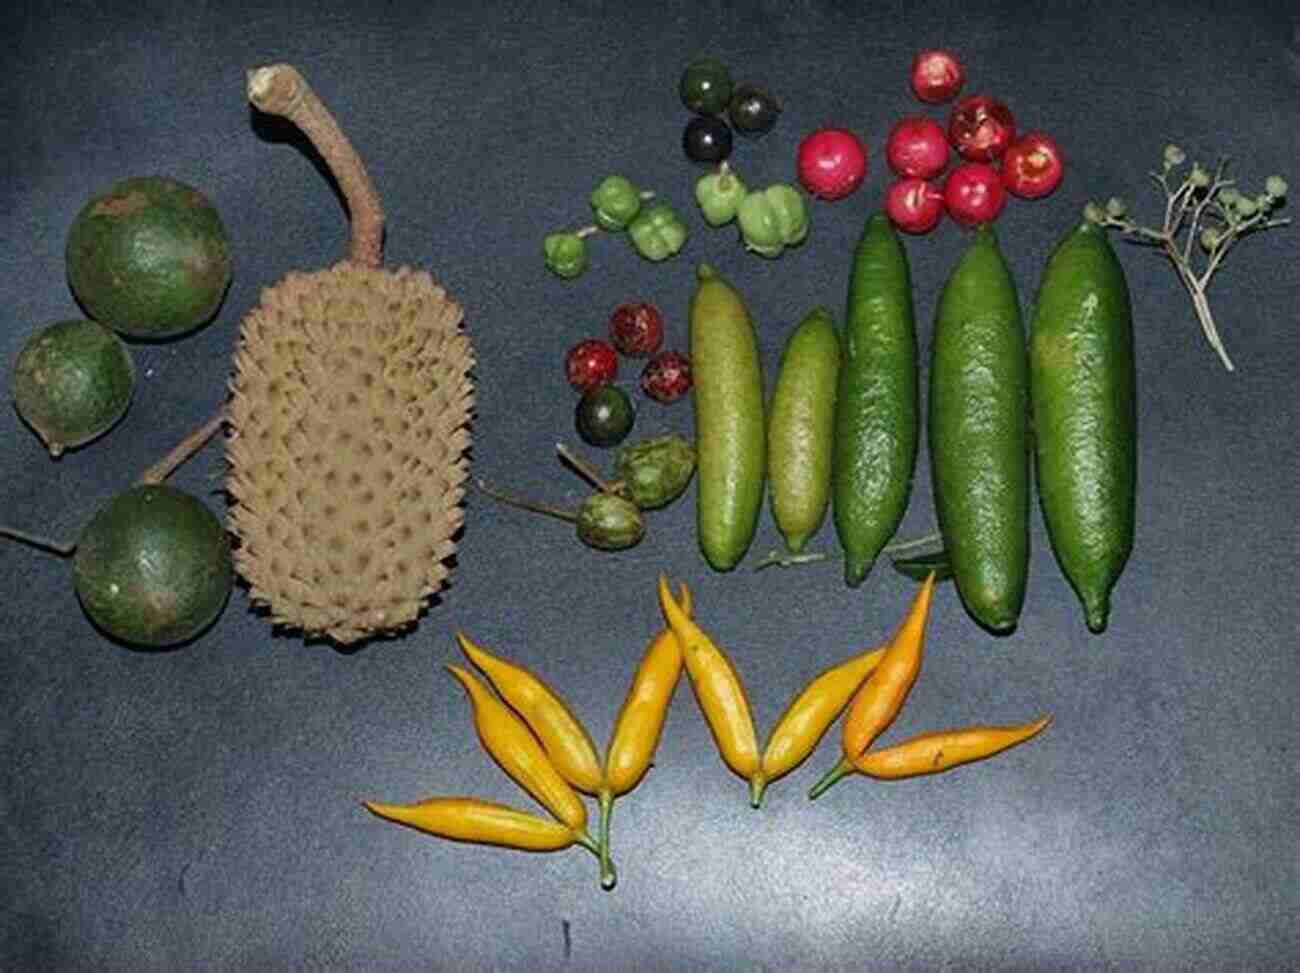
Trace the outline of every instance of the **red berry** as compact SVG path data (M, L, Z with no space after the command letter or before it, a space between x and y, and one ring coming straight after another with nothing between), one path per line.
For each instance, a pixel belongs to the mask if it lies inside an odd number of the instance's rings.
M911 177L898 180L889 188L886 199L886 210L892 222L907 233L921 234L932 230L941 220L944 209L944 198L942 193L930 183L920 178Z
M827 200L836 200L848 196L862 183L867 171L867 149L854 133L840 128L823 128L810 134L803 139L798 149L797 170L799 181L810 194Z
M641 302L619 304L610 318L610 332L614 347L623 354L630 357L644 357L654 354L662 345L664 334L664 321L661 313L653 304Z
M618 361L616 351L609 343L599 339L589 339L576 344L567 354L565 363L567 379L574 388L584 391L594 387L612 382L617 375Z
M1054 140L1040 132L1031 132L1023 136L1009 147L1002 161L1002 180L1006 189L1017 196L1028 199L1037 199L1048 195L1056 189L1063 177L1064 160L1060 148Z
M940 49L930 49L919 52L914 58L911 73L911 87L917 98L926 103L935 104L945 102L956 96L965 82L965 73L963 65L951 52Z
M662 403L670 403L679 398L692 388L692 380L690 362L686 356L676 351L668 350L658 354L647 363L640 377L640 383L643 390L650 397Z
M961 156L971 161L986 162L1001 157L1015 138L1015 121L1008 107L1003 102L985 95L973 95L962 99L953 109L948 126L948 138Z
M948 164L950 150L944 128L932 119L922 116L912 116L900 120L891 131L886 145L886 158L891 169L900 176L930 179L940 174Z
M965 227L973 227L995 220L1005 205L1006 195L998 171L992 166L981 163L965 163L952 170L944 184L944 204L950 216Z

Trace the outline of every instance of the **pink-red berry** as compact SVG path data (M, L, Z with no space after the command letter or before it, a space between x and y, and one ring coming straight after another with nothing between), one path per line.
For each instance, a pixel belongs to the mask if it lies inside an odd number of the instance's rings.
M612 345L600 339L588 339L578 343L567 353L565 362L566 376L569 382L574 388L583 391L612 382L617 375L618 367L617 353Z
M623 354L630 357L648 357L660 349L664 336L664 321L661 313L655 305L645 302L629 302L618 305L610 318L610 334L614 347Z
M692 388L692 377L689 359L682 353L668 349L656 355L647 363L640 376L640 384L643 391L650 397L662 403L670 403L687 393Z
M867 174L867 149L857 135L843 128L824 128L811 133L802 140L797 152L797 172L800 183L811 195L827 200L836 200L846 197L858 188Z
M945 102L956 96L965 82L965 71L963 65L951 52L941 49L930 49L919 52L914 58L911 71L911 87L917 98L925 103L934 104Z

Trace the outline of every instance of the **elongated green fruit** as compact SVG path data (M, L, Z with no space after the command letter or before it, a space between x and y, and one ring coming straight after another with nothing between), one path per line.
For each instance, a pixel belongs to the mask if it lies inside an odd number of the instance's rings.
M1087 625L1094 633L1104 630L1108 621L1110 593L1131 554L1134 530L1136 467L1135 371L1130 297L1123 271L1102 228L1087 221L1066 235L1050 256L1041 283L1029 337L1031 405L1040 503L1058 564L1083 604Z
M701 264L697 271L698 282L690 307L690 340L698 474L697 527L701 549L708 564L718 571L730 570L741 560L753 539L762 503L765 474L765 433L762 373L754 325L739 293L708 264Z
M869 218L854 255L848 295L841 364L835 408L833 467L833 519L845 559L845 580L851 586L861 585L880 551L895 533L909 501L918 444L919 412L917 345L909 268L905 250L886 214L878 213Z
M784 349L768 417L767 459L770 502L773 518L791 553L798 553L822 524L829 501L836 387L840 360L840 341L830 309L823 307L813 308L791 334Z
M990 227L979 230L943 289L937 313L930 378L929 438L936 510L957 588L971 616L994 633L1014 629L1024 600L1028 558L1027 366L1024 334L1015 285Z

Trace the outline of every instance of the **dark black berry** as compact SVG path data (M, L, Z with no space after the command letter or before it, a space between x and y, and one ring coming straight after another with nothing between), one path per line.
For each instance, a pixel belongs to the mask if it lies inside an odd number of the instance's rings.
M728 114L734 129L742 134L752 136L761 135L769 131L775 123L781 111L781 106L774 96L756 85L746 83L735 87L728 109Z
M693 161L712 164L720 162L731 154L733 143L732 132L725 122L715 117L703 115L694 118L686 127L683 134L683 146L686 156Z

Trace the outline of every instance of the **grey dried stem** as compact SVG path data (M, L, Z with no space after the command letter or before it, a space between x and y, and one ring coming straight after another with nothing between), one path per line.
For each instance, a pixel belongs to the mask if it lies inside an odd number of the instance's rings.
M1103 226L1118 229L1128 234L1131 242L1158 247L1172 263L1180 280L1190 296L1205 337L1228 371L1235 370L1218 331L1207 293L1210 282L1229 251L1244 236L1255 231L1286 225L1290 218L1270 218L1269 213L1277 201L1266 195L1269 203L1259 205L1250 215L1243 215L1225 200L1225 191L1235 186L1235 180L1226 177L1227 158L1219 160L1212 177L1197 165L1174 187L1168 176L1178 162L1171 162L1167 153L1164 171L1149 173L1166 196L1164 220L1159 229L1141 225L1125 214L1123 204L1114 199L1103 209L1098 206L1090 217ZM1194 252L1198 244L1206 254L1204 266L1197 269Z

